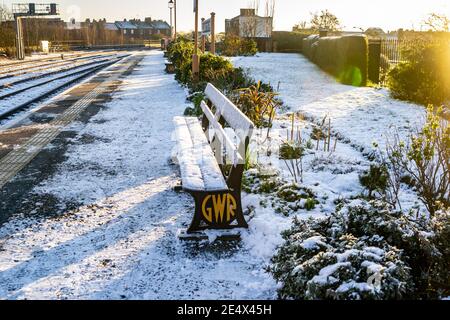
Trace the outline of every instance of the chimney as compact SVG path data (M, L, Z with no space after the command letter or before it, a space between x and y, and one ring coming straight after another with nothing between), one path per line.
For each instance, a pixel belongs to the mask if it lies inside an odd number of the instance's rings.
M256 14L256 13L255 9L240 9L241 15L242 16L255 16Z

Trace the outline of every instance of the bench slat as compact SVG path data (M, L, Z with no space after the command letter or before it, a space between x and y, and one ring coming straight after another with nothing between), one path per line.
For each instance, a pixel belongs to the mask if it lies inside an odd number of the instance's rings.
M217 89L213 85L209 83L206 88L205 93L209 100L213 103L217 110L217 111L235 131L241 140L241 143L244 143L246 138L251 137L254 125L248 117L240 110L224 95Z
M175 117L174 122L176 129L176 133L178 144L178 158L183 184L183 189L191 191L225 191L229 190L222 173L200 124L197 118L187 117Z
M224 145L227 152L227 155L231 160L234 165L245 163L242 157L239 153L238 149L226 133L222 126L218 122L210 109L203 100L201 103L201 108L208 119L210 124L214 131L215 136L219 139L222 145Z

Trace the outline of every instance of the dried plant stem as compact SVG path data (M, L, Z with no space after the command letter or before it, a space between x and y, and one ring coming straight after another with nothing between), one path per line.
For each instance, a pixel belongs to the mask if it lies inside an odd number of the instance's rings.
M331 138L331 118L329 118L328 136L328 150L326 151L330 152Z

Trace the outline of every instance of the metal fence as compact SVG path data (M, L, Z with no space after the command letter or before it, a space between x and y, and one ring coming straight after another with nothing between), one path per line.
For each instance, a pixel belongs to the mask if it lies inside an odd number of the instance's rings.
M396 66L401 62L412 62L406 52L412 49L421 47L421 46L435 43L448 42L450 46L450 41L445 39L437 40L422 38L416 39L383 39L379 41L380 45L380 59L379 63L380 65L379 82L382 86L387 84L387 75L389 71Z

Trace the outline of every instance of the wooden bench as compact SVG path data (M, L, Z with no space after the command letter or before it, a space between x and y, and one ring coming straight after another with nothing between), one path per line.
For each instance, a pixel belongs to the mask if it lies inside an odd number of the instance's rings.
M194 117L174 117L174 123L176 128L177 150L177 158L181 174L183 190L192 195L195 201L195 212L192 223L186 233L193 233L209 229L223 229L244 228L248 227L243 214L241 200L241 189L247 149L255 126L234 104L212 85L208 83L205 93L210 103L202 102L203 117L201 121Z

